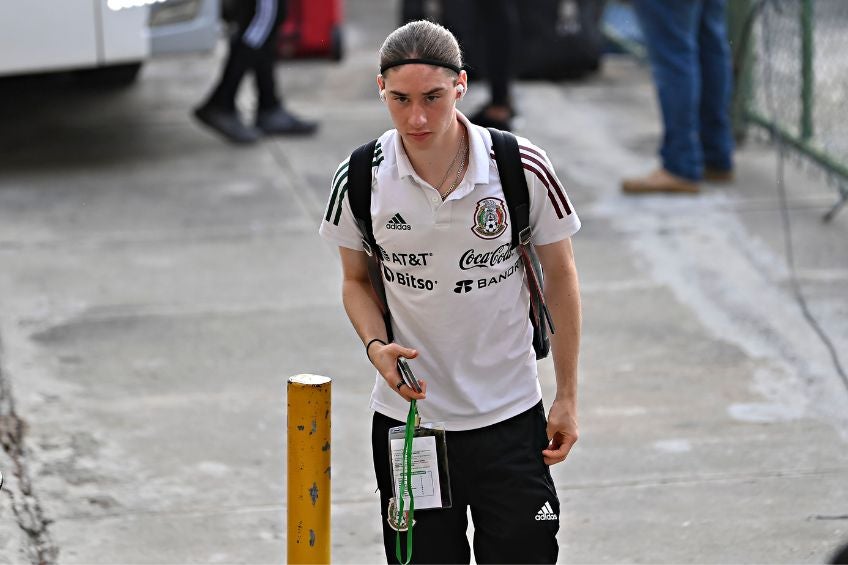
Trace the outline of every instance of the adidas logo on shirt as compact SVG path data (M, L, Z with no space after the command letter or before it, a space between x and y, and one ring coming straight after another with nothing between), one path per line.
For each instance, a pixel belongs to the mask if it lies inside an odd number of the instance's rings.
M547 501L535 516L535 520L537 521L558 520L558 516L554 513L551 506Z
M405 222L405 221L399 213L396 213L389 221L386 225L386 229L403 230L411 230L411 226Z

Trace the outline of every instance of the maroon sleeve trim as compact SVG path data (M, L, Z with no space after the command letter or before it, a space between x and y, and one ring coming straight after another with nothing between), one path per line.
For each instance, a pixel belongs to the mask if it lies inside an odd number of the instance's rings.
M528 161L537 165L547 178L550 184L545 183L549 189L553 188L565 212L569 216L572 212L564 193L556 178L550 171L543 159L542 155L530 148L520 146L520 150L539 155L538 159L531 155L524 153L521 154L522 162Z
M550 186L542 173L531 164L527 163L522 160L522 167L527 170L535 174L547 189L547 194L553 206L558 219L562 219L564 217L556 198Z

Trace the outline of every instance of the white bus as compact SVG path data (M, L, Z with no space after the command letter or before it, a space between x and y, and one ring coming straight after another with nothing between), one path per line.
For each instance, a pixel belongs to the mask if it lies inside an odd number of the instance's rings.
M219 36L220 0L159 0L154 3L135 0L0 0L0 76L81 70L104 81L117 84L133 82L143 63L152 55L212 49Z

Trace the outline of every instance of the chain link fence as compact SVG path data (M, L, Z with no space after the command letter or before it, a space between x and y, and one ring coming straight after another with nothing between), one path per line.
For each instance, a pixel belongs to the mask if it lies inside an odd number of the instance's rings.
M848 51L848 0L729 0L729 24L733 48L736 89L734 104L737 132L749 124L758 125L811 160L829 174L840 193L840 199L826 217L830 218L848 198L848 62L844 54Z

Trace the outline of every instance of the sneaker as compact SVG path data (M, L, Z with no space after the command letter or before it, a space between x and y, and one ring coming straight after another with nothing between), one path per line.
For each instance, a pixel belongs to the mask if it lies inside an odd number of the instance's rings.
M194 116L203 124L224 137L232 143L241 144L248 144L253 143L259 140L261 135L258 130L241 122L240 118L235 110L227 110L208 105L204 105L194 109Z
M706 167L703 174L703 179L708 182L721 183L728 183L734 181L734 173L733 169L721 169Z
M256 127L267 135L306 135L314 133L318 127L318 123L313 121L303 120L286 111L282 107L278 107L271 110L259 110L256 117Z
M626 193L698 193L699 189L698 184L690 180L673 174L664 169L660 168L646 176L642 177L625 179L622 182L622 191Z

